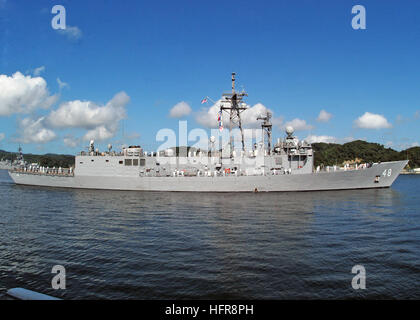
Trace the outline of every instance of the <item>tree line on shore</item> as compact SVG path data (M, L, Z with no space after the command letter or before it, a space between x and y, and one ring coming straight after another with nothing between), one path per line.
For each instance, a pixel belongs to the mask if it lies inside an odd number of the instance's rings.
M71 155L53 154L38 155L32 154L23 154L24 160L28 163L37 163L41 166L53 168L52 167L60 168L58 167L67 168L73 166L74 168L75 157ZM17 158L17 153L8 152L0 149L0 159L9 160L13 161Z
M399 151L389 148L387 148L377 143L372 143L360 140L356 140L345 144L321 143L316 143L312 144L314 152L314 158L315 166L322 165L327 166L340 165L347 161L353 161L361 163L396 161L401 160L410 160L408 166L411 168L415 168L420 167L420 147L414 147Z

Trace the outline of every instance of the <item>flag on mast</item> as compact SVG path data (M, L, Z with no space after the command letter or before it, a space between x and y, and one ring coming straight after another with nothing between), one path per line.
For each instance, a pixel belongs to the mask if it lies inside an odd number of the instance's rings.
M221 131L223 131L223 126L222 115L222 111L221 109L218 113L218 117L219 129Z
M208 101L208 97L204 97L206 98L202 99L201 104L207 103Z

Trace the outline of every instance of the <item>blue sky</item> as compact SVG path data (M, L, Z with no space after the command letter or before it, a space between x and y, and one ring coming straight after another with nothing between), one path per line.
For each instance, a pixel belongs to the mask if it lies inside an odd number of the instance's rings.
M251 107L260 104L273 111L277 122L273 136L283 136L283 126L291 122L298 127L297 135L320 140L342 142L354 139L363 139L400 149L419 144L420 104L420 25L420 1L279 1L99 1L50 1L0 0L0 76L3 86L0 90L0 148L12 151L21 143L25 152L44 153L48 152L73 153L86 146L89 134L103 134L98 141L102 147L109 143L119 144L124 139L127 144L138 143L150 150L160 145L155 134L162 128L178 129L178 120L188 120L189 129L203 126L205 116L212 104L202 106L200 100L207 95L216 100L230 88L230 73L235 70L239 88L244 87L249 95L247 102ZM58 4L65 6L68 32L59 32L51 27L51 8ZM366 30L354 30L351 25L352 17L351 8L359 3L366 8ZM170 109L182 101L192 109L180 118L169 117ZM11 94L17 80L35 84L42 93L24 86L21 92ZM325 110L323 121L317 121L321 110ZM37 93L40 102L29 105ZM87 119L92 112L100 115L95 119ZM57 79L66 84L60 88ZM24 79L14 76L19 71Z

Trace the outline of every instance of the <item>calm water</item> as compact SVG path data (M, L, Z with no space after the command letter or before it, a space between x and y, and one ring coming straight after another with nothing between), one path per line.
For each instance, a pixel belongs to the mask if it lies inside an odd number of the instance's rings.
M278 194L208 194L92 191L23 187L13 185L5 170L0 172L0 293L11 287L22 287L70 299L196 299L213 298L228 299L371 298L420 298L420 176L400 176L391 189L359 191L317 192ZM67 289L59 294L51 289L51 267L58 264L65 266L67 273ZM364 265L367 273L367 290L354 291L351 286L351 268L358 263Z

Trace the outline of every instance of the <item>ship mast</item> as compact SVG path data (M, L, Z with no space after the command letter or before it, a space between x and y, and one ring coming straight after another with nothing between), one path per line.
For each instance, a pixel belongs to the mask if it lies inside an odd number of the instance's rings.
M265 134L267 134L268 142L267 141L268 147L268 155L271 155L271 151L272 133L272 125L271 120L272 114L268 110L265 117L261 116L258 117L257 120L262 120L261 126L263 133L262 131L263 145L264 143L264 138Z
M19 144L17 159L15 160L19 161L23 161L23 155L21 146Z
M222 95L225 97L225 103L221 103L220 110L229 113L229 127L230 143L229 141L230 149L230 158L233 158L234 140L232 134L233 125L237 125L239 127L241 134L242 147L242 151L245 151L245 146L244 135L242 126L242 122L240 114L248 108L242 105L242 101L243 97L248 96L246 92L242 91L241 93L236 92L235 87L235 79L236 73L232 72L232 93L226 93Z

